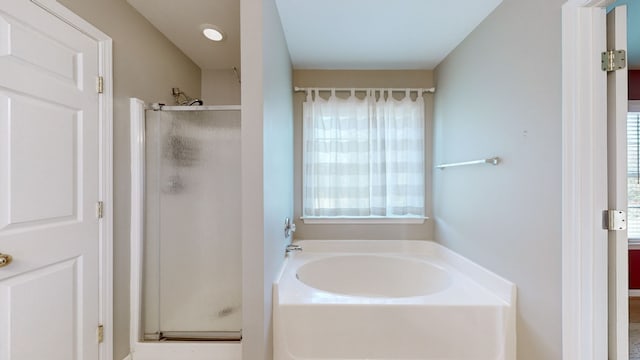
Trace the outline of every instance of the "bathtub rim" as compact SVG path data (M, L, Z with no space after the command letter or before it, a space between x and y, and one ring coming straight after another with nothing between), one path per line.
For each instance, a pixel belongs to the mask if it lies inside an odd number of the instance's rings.
M365 240L361 239L355 240L319 240L306 239L302 240L295 240L293 244L301 246L304 253L333 254L348 254L352 253L367 254L378 254L407 255L414 256L419 255L434 256L444 261L453 268L489 291L506 303L515 305L516 297L516 285L510 281L463 256L432 240ZM276 284L280 282L290 260L298 254L292 254L285 259L275 280Z
M334 255L322 256L307 259L296 266L295 273L296 279L306 286L320 291L347 297L368 298L388 298L392 299L403 298L423 297L443 292L452 285L455 279L450 270L440 264L417 257L411 257L386 253L343 253ZM388 272L396 275L384 281L370 277L370 272L375 272L379 265L387 269L378 275ZM367 289L365 293L359 294L357 290L353 291L345 290L349 287L343 284L333 285L334 281L341 283L341 278L351 278L351 282L357 287L361 283L360 290ZM356 265L359 271L348 273L347 269L351 269L351 261L357 261ZM396 288L397 283L404 283L407 287ZM342 267L342 271L335 272L335 267ZM327 278L325 272L330 272Z

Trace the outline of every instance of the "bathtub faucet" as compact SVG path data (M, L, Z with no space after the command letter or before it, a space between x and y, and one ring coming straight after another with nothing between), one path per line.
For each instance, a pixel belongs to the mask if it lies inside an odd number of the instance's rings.
M287 245L285 253L288 255L290 252L297 251L301 251L303 250L301 246L292 244L288 244L290 245Z

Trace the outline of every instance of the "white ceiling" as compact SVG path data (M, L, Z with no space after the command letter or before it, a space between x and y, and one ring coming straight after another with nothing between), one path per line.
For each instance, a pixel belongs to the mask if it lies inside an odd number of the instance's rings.
M444 59L478 24L492 12L502 0L326 0L322 1L276 0L292 60L295 68L310 69L432 69Z
M276 0L294 68L299 69L432 69L440 62L487 16L500 4L502 0L327 0L320 1L301 0ZM203 69L229 69L240 66L240 39L239 0L126 0L199 66ZM201 34L200 25L206 23L216 25L222 28L228 37L222 42L216 43L206 40Z
M231 69L235 67L240 68L240 0L126 0L130 4L202 69ZM220 42L212 42L203 36L199 27L203 24L217 25L225 34L225 39Z

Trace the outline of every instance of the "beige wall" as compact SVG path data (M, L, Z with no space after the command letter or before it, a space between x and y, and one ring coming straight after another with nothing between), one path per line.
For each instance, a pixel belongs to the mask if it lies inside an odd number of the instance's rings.
M434 172L434 207L436 240L515 283L518 289L517 343L519 360L558 360L562 359L561 326L561 132L561 0L530 1L518 0L505 0L436 70L436 86L434 124L434 159L435 163L472 160L497 155L505 161L498 166L471 166Z
M296 92L294 98L294 130L295 134L294 151L295 174L294 183L295 202L294 211L297 228L295 235L296 239L405 239L413 240L420 239L433 239L433 221L429 219L423 224L418 225L410 224L361 225L343 224L336 225L304 224L300 218L302 214L302 106L305 96L304 92ZM433 86L433 72L428 70L295 70L293 76L294 86L303 87L338 87L407 88L428 88ZM431 150L433 103L433 95L425 93L425 137L426 141L425 154L426 181L425 186L427 196L426 207L427 216L431 217L431 206L432 202L430 197L432 164Z
M284 237L284 218L293 216L293 146L292 83L291 64L280 21L274 0L241 0L242 62L243 75L242 82L242 235L243 269L243 346L242 355L244 360L271 360L272 354L272 285L282 264L287 241Z
M205 105L240 105L241 101L241 85L235 72L231 69L229 70L202 70L202 83L201 98L204 102Z
M130 164L129 131L129 97L136 97L148 102L163 102L172 105L171 87L179 87L188 94L194 97L200 96L201 70L128 4L123 0L59 0L59 2L95 26L113 39L114 151L114 327L114 360L123 359L129 352L129 293L130 261L129 255L130 209Z

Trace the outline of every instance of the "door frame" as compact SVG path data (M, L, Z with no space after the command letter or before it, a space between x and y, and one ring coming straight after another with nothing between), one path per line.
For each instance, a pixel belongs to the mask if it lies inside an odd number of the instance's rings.
M606 6L612 4L614 0L569 0L562 7L562 145L563 172L562 189L562 288L563 360L604 360L608 357L607 324L607 231L602 229L602 211L607 209L607 136L606 129L607 107L606 103L607 95L606 73L600 69L600 53L606 49Z
M96 41L98 45L98 76L103 77L103 92L98 96L99 146L99 199L104 205L102 218L99 224L99 313L99 320L103 328L103 341L99 347L99 360L113 360L113 110L112 39L92 25L59 3L55 0L28 0Z

